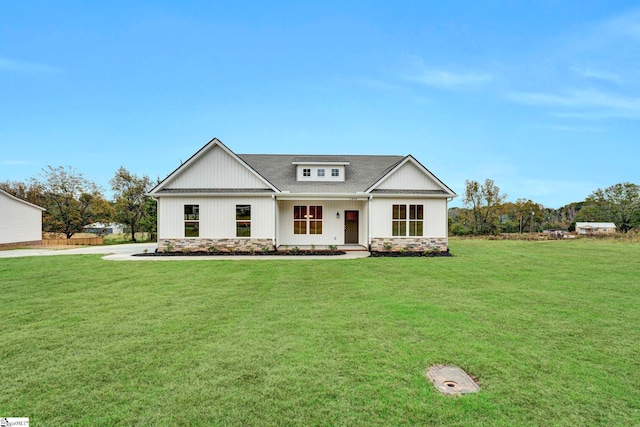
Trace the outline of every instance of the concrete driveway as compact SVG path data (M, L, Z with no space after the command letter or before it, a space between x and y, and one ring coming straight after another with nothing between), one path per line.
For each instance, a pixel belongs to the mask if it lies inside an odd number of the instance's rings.
M76 247L57 249L48 249L44 247L33 249L20 249L0 251L0 258L8 258L34 256L46 256L92 254L105 254L102 258L106 260L123 261L175 261L198 260L279 260L289 259L302 260L318 259L329 260L363 258L370 256L368 251L349 251L343 255L321 256L307 256L284 255L274 256L205 256L161 256L135 257L134 254L140 254L147 250L147 252L154 252L157 247L157 243L138 243L136 244L127 244L104 246Z
M78 255L81 254L104 254L125 256L129 257L134 254L143 253L146 248L148 252L153 252L157 247L157 243L136 243L132 244L128 244L101 246L75 247L50 249L45 247L30 249L17 249L0 251L0 258L8 258L34 256Z

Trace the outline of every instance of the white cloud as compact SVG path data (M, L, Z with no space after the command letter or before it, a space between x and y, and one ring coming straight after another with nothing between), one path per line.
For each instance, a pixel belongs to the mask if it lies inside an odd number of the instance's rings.
M0 71L7 71L30 72L39 72L54 73L61 72L59 68L43 64L34 63L14 60L5 58L0 58Z
M562 94L531 92L512 92L507 95L509 99L517 103L534 106L551 107L557 107L575 110L572 112L582 116L584 113L604 117L618 117L635 118L640 117L640 98L618 95L590 89L588 90L569 90Z
M435 88L448 90L468 87L489 82L494 78L490 74L472 73L458 73L445 70L444 69L425 69L416 74L404 76L405 79Z
M582 68L574 67L573 71L577 73L581 76L590 79L598 80L607 82L616 83L622 83L622 79L619 75L590 68Z
M601 26L602 30L612 35L635 39L640 42L640 10L635 10L630 12L623 14L608 20Z
M553 130L564 132L578 132L593 133L597 133L606 132L606 129L598 127L592 127L588 126L584 127L578 126L567 126L560 125L556 126L550 126L549 128Z

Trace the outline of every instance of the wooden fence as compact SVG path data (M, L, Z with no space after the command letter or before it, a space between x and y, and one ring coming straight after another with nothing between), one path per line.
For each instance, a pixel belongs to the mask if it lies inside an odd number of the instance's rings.
M83 237L81 238L77 238L65 239L67 238L59 239L43 239L42 242L43 245L53 246L74 245L103 245L103 237Z

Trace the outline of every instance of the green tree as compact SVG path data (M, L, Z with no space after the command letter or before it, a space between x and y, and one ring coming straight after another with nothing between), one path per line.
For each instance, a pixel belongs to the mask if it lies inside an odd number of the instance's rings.
M636 184L627 182L623 183L619 183L604 189L598 189L588 196L583 207L580 211L576 218L577 220L590 221L614 222L620 231L625 232L640 225L640 187Z
M32 181L30 183L18 181L5 181L0 183L0 189L5 191L18 198L39 206L44 203L42 189L38 184Z
M448 218L449 232L453 235L466 235L473 234L467 224L468 214L468 210L463 208L453 207L448 209Z
M32 185L40 189L42 193L42 201L40 205L46 209L43 215L43 227L44 231L64 233L67 238L71 238L75 233L82 232L84 226L100 221L109 221L111 214L111 209L109 204L104 198L98 185L84 177L81 173L70 167L57 167L47 166L38 178L32 178Z
M152 240L155 240L157 232L157 202L154 198L149 197L145 203L144 208L144 215L141 220L140 225L140 229L144 232L149 233Z
M495 233L499 225L499 208L506 198L506 194L500 194L500 190L491 179L486 179L483 185L473 180L465 180L465 194L463 198L463 203L468 210L469 225L474 234L488 234Z
M524 231L529 232L538 231L538 225L542 223L544 216L544 207L541 205L536 203L529 199L520 198L514 203L516 219L519 225L518 230L521 235Z
M151 181L148 176L144 175L141 177L131 173L122 166L116 172L115 176L110 180L115 200L115 220L122 223L126 224L131 233L131 240L136 242L135 233L141 228L141 222L145 217L147 213L147 202L149 198L147 194L151 186Z

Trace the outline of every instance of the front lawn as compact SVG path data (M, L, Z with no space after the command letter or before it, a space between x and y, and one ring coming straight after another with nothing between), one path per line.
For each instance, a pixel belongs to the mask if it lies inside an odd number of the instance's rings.
M102 261L99 256L77 256L0 259L0 417L29 417L32 425L520 425L639 425L640 413L640 245L589 241L534 242L455 240L451 242L452 257L420 258L373 258L354 260L319 260L135 262ZM454 364L476 377L482 392L457 398L442 395L425 379L425 370L433 364Z

